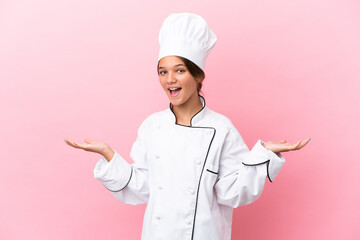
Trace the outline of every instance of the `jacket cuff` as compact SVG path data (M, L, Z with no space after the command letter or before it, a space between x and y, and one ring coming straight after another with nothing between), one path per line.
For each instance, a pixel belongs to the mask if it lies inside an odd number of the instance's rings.
M275 153L270 150L266 149L263 145L261 140L259 139L250 152L248 157L242 162L245 165L249 166L253 166L262 164L267 163L267 175L270 182L272 182L276 177L280 171L285 162L285 160L281 153Z
M115 150L114 155L110 162L109 162L103 157L99 159L95 166L94 171L94 177L102 182L105 187L109 190L113 192L117 192L123 190L128 184L131 178L132 174L132 169L131 165L124 160Z

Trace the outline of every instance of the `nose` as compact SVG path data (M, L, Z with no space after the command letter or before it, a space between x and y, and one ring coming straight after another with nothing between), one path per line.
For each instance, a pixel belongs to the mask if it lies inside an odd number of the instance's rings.
M167 83L170 84L174 83L178 80L176 80L176 76L175 73L169 72L167 80Z

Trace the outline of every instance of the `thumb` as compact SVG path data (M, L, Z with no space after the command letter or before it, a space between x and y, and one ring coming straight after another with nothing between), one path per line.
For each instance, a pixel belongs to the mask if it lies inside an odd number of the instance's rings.
M95 142L90 139L85 139L84 141L89 144L93 143Z
M282 143L286 143L286 141L287 140L283 139L278 142Z

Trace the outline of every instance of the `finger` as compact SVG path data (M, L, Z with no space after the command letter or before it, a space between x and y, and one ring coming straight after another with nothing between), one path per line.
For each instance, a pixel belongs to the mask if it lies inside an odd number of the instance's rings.
M65 139L64 138L65 143L73 147L74 147L74 143L72 141Z
M76 148L80 148L78 143L74 142L70 142L69 140L69 144L74 147Z
M307 139L302 141L300 145L297 150L301 149L302 148L307 145L310 140L310 138Z
M286 143L286 141L287 140L283 139L278 142L282 143Z
M290 150L299 150L297 148L300 146L301 142L302 141L298 141L297 143L292 145Z
M71 146L75 148L85 149L85 146L82 144L77 143L69 140L66 140L66 143Z

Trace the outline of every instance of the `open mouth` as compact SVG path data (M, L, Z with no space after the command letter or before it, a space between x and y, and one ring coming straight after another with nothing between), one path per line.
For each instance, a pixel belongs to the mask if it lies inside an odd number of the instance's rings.
M173 98L174 97L177 96L180 92L182 88L169 88L170 94Z

